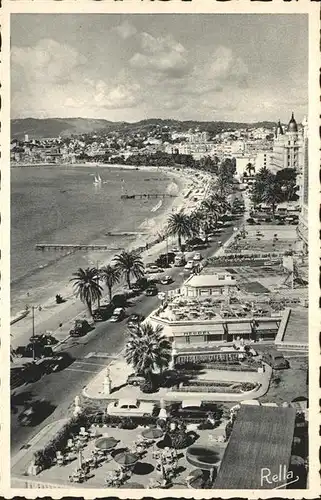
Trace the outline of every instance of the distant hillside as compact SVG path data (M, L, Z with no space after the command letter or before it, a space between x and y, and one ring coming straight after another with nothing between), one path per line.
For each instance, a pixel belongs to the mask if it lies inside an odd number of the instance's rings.
M169 128L183 132L192 129L198 128L203 131L207 131L212 134L218 133L224 130L230 130L242 128L251 128L262 127L271 128L275 127L275 123L271 122L245 123L214 121L201 122L192 120L186 121L182 121L170 119L147 119L134 123L116 122L100 119L72 118L57 118L41 119L28 118L11 120L11 138L23 139L26 133L30 139L37 138L47 138L52 137L78 135L103 131L107 131L113 130L124 133L129 132L133 133L162 128L163 129Z
M98 119L69 118L65 119L55 118L43 119L25 118L27 119L19 119L11 120L11 138L23 139L25 134L29 134L29 138L45 138L63 136L79 135L87 133L91 133L102 129L106 129L113 125L113 123L106 120Z

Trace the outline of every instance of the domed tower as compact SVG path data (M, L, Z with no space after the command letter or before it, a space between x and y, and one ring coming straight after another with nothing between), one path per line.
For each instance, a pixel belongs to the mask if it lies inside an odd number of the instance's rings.
M294 113L292 111L292 115L288 125L288 133L294 134L298 134L298 128L297 123L294 117Z

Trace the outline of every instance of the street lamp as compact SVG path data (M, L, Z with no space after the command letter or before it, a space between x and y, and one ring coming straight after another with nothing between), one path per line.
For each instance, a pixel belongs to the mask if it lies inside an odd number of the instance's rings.
M32 324L32 346L33 350L32 352L33 362L35 359L35 343L34 339L35 335L35 310L37 307L38 311L41 311L42 309L43 308L39 305L35 306L33 305L31 306L31 310L32 316L31 314ZM27 306L27 309L29 309L29 306Z

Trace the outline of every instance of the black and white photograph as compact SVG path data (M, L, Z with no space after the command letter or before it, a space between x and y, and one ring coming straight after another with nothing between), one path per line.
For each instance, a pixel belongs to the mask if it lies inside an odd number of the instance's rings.
M317 134L312 107L320 97L311 98L311 16L319 16L315 9L277 13L227 13L101 13L59 12L55 13L10 13L10 354L10 491L37 489L49 496L57 489L60 495L86 496L88 490L130 498L147 495L209 497L236 494L270 497L312 498L311 470L319 469L310 451L312 429L309 390L312 345L309 341L311 238L319 238L309 230L312 183L316 187L317 165L312 175L311 142Z

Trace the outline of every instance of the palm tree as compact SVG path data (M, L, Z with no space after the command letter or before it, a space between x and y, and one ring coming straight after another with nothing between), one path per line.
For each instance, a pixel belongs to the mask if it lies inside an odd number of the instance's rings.
M146 378L152 374L155 369L159 369L161 371L168 366L171 356L171 343L162 333L163 327L158 324L155 328L149 323L145 323L136 326L130 333L130 337L125 350L125 357L127 362L132 365L136 373L142 374Z
M73 285L75 292L76 297L80 296L79 297L82 302L86 304L87 308L90 315L92 318L92 307L95 301L99 300L102 295L102 288L99 283L97 279L97 269L93 268L87 268L85 269L79 268L77 272L73 273L74 277L69 280L74 281Z
M137 279L141 278L144 274L144 265L142 260L138 253L134 251L128 252L124 251L120 254L116 255L114 259L115 263L115 267L119 272L120 274L124 275L129 289L131 288L131 283L130 279L132 275Z
M195 231L194 223L192 219L182 210L178 212L170 214L167 221L167 233L170 235L174 235L178 237L178 245L181 251L182 247L182 237L188 237L193 235Z
M264 184L264 190L262 194L262 201L267 204L271 206L273 219L274 219L275 215L275 211L278 203L280 203L283 199L283 194L280 185L277 181L275 176L272 174L265 179Z
M108 265L106 266L101 268L99 272L101 277L104 281L105 282L108 289L109 295L109 302L111 302L112 298L112 287L119 282L121 274L120 269L115 267L115 266Z
M247 165L245 170L249 173L250 176L252 174L250 173L255 173L255 167L250 161Z

